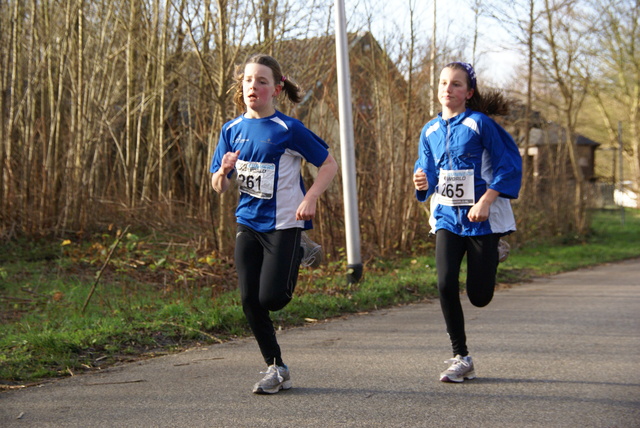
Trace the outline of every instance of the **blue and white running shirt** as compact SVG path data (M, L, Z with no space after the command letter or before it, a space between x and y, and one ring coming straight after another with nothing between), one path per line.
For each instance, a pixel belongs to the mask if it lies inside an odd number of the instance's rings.
M308 229L312 228L311 221L295 220L296 212L306 193L301 174L301 162L303 158L317 167L321 166L329 155L328 146L324 141L308 129L298 120L278 112L267 118L252 119L241 116L226 123L222 128L219 141L211 163L210 172L215 173L220 168L222 159L225 153L240 150L238 161L235 169L228 175L229 179L235 171L240 195L236 212L237 222L245 225L259 232L266 232L297 227Z
M416 197L421 202L426 201L432 194L430 222L433 232L443 228L461 236L477 236L495 233L500 234L507 234L516 230L516 223L510 200L518 197L521 186L522 174L522 162L518 147L511 136L491 118L482 113L466 109L466 111L449 119L443 119L441 113L425 125L421 133L417 160L414 167L414 174L419 167L426 173L429 185L426 191L416 190ZM487 189L493 189L501 194L491 205L488 219L482 222L471 222L468 218L469 209L480 199Z

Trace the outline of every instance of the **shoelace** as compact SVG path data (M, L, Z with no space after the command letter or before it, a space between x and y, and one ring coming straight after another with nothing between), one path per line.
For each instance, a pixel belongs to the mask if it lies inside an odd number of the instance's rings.
M317 254L321 251L321 246L313 241L308 236L305 232L302 232L301 239L301 245L303 248L303 257L301 263L302 266L307 267L312 266L316 259Z
M269 366L268 370L260 373L263 374L267 375L271 373L271 372L275 372L278 382L282 383L284 380L284 379L277 368L275 367L277 366Z
M457 366L461 366L465 368L469 367L469 363L466 361L462 359L453 358L451 359L445 360L445 363Z
M301 265L304 267L308 267L313 265L316 259L316 254L320 251L320 247L319 246L309 250L308 249L308 254L304 254L303 260L302 258ZM305 253L307 252L305 248Z

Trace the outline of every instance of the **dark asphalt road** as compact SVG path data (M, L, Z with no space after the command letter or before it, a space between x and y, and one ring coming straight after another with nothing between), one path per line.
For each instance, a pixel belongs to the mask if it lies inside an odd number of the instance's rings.
M292 373L293 388L273 396L258 396L251 393L252 384L260 378L263 369L257 346L252 338L112 368L98 374L78 376L34 387L0 394L0 427L7 427L426 427L640 427L640 259L562 274L497 292L493 302L487 308L473 308L464 300L470 351L475 361L478 378L461 384L444 384L437 380L450 351L438 302L417 304L348 317L279 332L279 339Z

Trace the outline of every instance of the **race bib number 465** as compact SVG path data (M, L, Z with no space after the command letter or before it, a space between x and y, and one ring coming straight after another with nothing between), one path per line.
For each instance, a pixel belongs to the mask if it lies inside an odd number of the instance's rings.
M438 202L443 205L452 206L472 206L475 202L474 177L473 169L465 170L440 170L440 176L437 190L438 198Z
M253 162L249 162L238 160L236 164L237 176L239 191L261 199L270 199L273 195L275 176L275 164L269 163Z

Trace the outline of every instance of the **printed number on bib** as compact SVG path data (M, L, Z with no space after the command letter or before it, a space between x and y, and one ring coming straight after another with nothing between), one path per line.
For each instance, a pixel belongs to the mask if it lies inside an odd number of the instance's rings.
M466 170L441 170L437 191L438 197L438 202L443 205L452 206L472 206L475 202L474 177L473 168Z
M261 199L270 199L273 195L275 176L275 164L255 162L249 162L238 160L236 164L236 169L238 174L237 178L239 187L239 191Z

